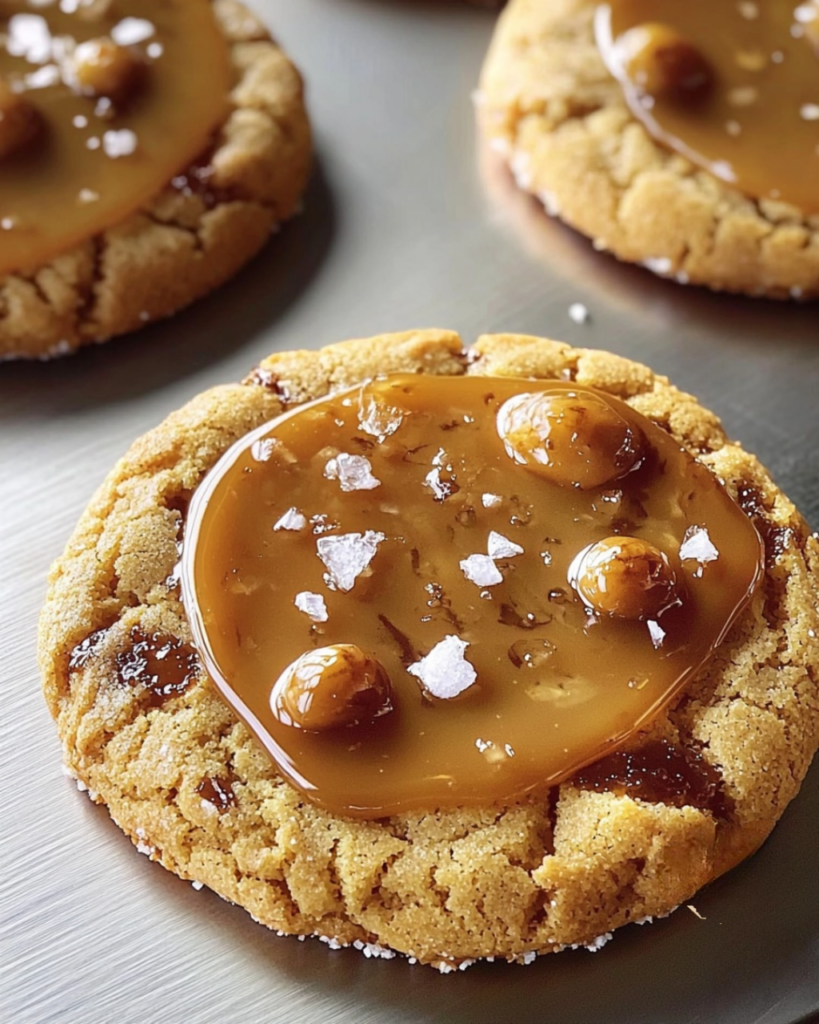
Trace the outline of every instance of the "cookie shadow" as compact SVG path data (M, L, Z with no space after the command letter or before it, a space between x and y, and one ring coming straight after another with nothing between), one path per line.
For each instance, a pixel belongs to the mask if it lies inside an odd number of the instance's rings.
M173 317L101 345L91 345L70 356L46 362L19 361L0 364L0 421L21 415L47 416L118 403L163 387L219 363L225 363L275 326L315 279L336 237L336 213L332 194L321 165L317 160L303 200L303 213L284 224L259 254L231 280ZM250 355L229 378L249 371L255 357Z
M331 950L322 943L278 936L252 923L244 911L224 904L211 893L196 894L162 871L162 898L178 898L192 914L201 914L205 898L209 923L226 932L231 948L259 962L262 973L281 973L287 981L311 993L311 1005L328 1013L342 1005L355 1005L364 1019L460 1024L513 1021L517 1024L655 1024L660 1020L682 1024L746 1024L751 1020L766 1024L793 1024L804 1012L819 1012L819 978L815 973L815 951L819 942L819 889L813 884L819 815L819 767L817 763L769 842L752 858L693 898L691 905L648 927L626 927L596 955L581 949L539 959L524 970L519 965L481 963L449 977L399 958L388 961L369 959L353 949Z
M591 310L605 320L613 311L627 318L637 318L659 334L677 326L729 343L739 342L744 350L763 350L784 345L794 350L814 346L819 338L819 307L816 302L783 301L719 293L700 286L683 285L660 276L641 266L621 262L609 253L596 251L590 240L545 211L541 201L518 187L504 159L479 137L477 154L480 178L488 205L489 220L499 229L522 243L527 254L547 271L548 275L583 290L584 295L601 304Z

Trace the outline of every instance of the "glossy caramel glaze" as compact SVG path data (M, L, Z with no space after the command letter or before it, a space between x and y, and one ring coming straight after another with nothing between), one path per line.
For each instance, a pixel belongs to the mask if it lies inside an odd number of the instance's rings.
M799 5L792 0L771 0L744 3L698 0L616 0L597 8L595 24L598 45L607 67L621 83L630 109L656 139L754 198L782 199L809 213L819 210L819 6L810 0Z
M0 83L35 119L37 128L0 158L0 276L15 271L32 271L89 237L121 221L152 198L213 144L214 133L227 114L230 77L227 46L208 0L68 0L46 3L29 0L4 0L0 5ZM3 123L0 115L0 155L3 150Z
M183 552L183 596L200 653L213 679L289 779L311 799L339 813L375 817L405 809L503 801L553 784L619 746L656 713L703 663L751 595L763 569L760 535L711 474L661 429L609 395L563 383L513 379L397 375L298 408L249 435L226 454L193 498ZM592 488L553 478L517 460L504 442L500 409L521 392L593 410L603 405L639 443L640 460L612 461L612 478ZM382 666L391 683L391 707L371 721L314 730L295 727L275 714L274 683L307 650L354 643ZM588 609L570 583L572 561L590 544L617 535L637 537L663 552L675 571L676 598L657 613L627 618ZM583 444L574 427L551 438L546 446Z

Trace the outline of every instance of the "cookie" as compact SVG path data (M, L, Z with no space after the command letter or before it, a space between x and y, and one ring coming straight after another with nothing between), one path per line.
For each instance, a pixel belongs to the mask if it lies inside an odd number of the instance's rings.
M259 250L277 226L297 212L310 169L311 141L300 74L256 17L236 0L197 0L197 4L84 4L76 14L42 10L29 14L23 1L12 3L7 22L14 57L7 52L0 68L14 87L13 101L40 124L32 139L0 161L5 201L0 246L0 358L49 358L122 334L172 314L227 281ZM42 32L75 32L77 43L66 58L29 50L14 35L15 18L53 19ZM56 136L72 175L62 174L44 139ZM39 208L31 196L46 196L52 205ZM8 196L13 186L20 208ZM39 183L34 193L27 180Z
M665 914L759 847L797 791L819 741L817 540L756 459L728 440L716 417L648 368L613 355L523 335L485 335L467 352L453 331L419 331L270 356L243 383L208 390L135 443L98 491L54 568L40 625L39 649L46 699L58 725L67 769L145 854L186 880L206 885L280 933L319 936L333 946L353 944L372 955L398 952L446 971L487 956L529 963L536 955L580 944L597 949L619 925ZM179 547L192 498L207 472L233 444L281 413L384 372L565 382L595 389L644 415L722 479L765 543L764 575L753 597L707 663L648 728L618 753L547 790L484 806L411 809L373 820L337 815L309 801L284 779L199 667L178 586ZM639 776L659 749L675 779L694 769L707 790L676 801L660 788L607 789L604 773L627 768Z
M619 81L602 57L594 22L597 5L589 0L513 0L502 14L482 71L477 101L478 118L484 135L504 158L521 188L540 198L546 210L590 238L596 248L645 266L661 276L714 289L779 298L811 298L819 294L819 217L796 183L789 202L776 196L768 181L738 179L744 191L726 178L736 177L721 150L735 145L759 117L752 86L729 90L724 103L734 103L720 128L725 138L710 165L658 141L672 132L650 129L654 99L621 76ZM788 117L809 132L812 110L783 103L767 114L766 124L779 140L792 132L771 127L771 119ZM806 41L791 37L787 25L781 28L792 44L804 47L804 59L811 57ZM735 16L744 26L741 4L721 12L720 17ZM699 7L686 14L677 6L672 18L702 16ZM701 107L723 102L722 86ZM770 154L778 150L764 137L757 144ZM795 162L807 172L813 156ZM761 48L766 53L774 44L767 38ZM736 67L736 74L760 74ZM772 8L763 17L780 17Z

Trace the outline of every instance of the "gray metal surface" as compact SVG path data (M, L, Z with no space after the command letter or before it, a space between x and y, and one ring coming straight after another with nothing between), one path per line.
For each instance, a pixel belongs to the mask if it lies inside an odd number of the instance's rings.
M619 266L537 211L477 149L470 99L494 16L456 3L375 0L255 0L306 74L320 159L304 212L238 280L174 321L49 366L0 366L0 786L2 817L0 840L0 1019L17 1024L46 1021L193 1024L216 1022L545 1022L557 1024L780 1024L819 1011L819 772L817 768L761 853L694 900L703 922L686 909L648 928L625 928L601 953L569 952L525 968L489 964L449 977L399 961L367 961L359 953L274 937L206 890L197 892L138 855L112 823L61 775L58 744L39 692L33 637L48 565L60 551L92 491L129 442L191 396L211 384L240 378L265 352L416 326L454 326L468 339L489 330L521 330L607 348L648 363L717 410L733 434L758 453L816 528L819 524L818 310L720 297L658 281L642 270ZM567 316L574 301L587 305L593 319L580 326Z

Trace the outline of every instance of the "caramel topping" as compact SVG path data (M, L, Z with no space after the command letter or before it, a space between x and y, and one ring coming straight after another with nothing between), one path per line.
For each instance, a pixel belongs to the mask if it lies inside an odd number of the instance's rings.
M595 26L597 42L608 69L621 82L629 109L658 141L753 197L780 199L811 213L819 208L819 2L784 0L748 3L665 0L612 0L596 9Z
M0 7L0 274L34 269L86 238L117 223L161 191L212 144L213 133L227 115L230 78L227 45L218 28L209 0L114 0L110 2L4 0Z
M228 452L193 497L183 550L182 590L197 646L216 685L257 736L284 775L313 800L338 812L373 818L404 809L504 801L552 785L621 744L652 717L702 665L747 601L761 575L762 545L753 526L712 475L659 428L610 395L565 383L487 378L395 375L297 408L249 435ZM525 431L508 411L538 409ZM616 555L614 567L588 557L593 547Z

